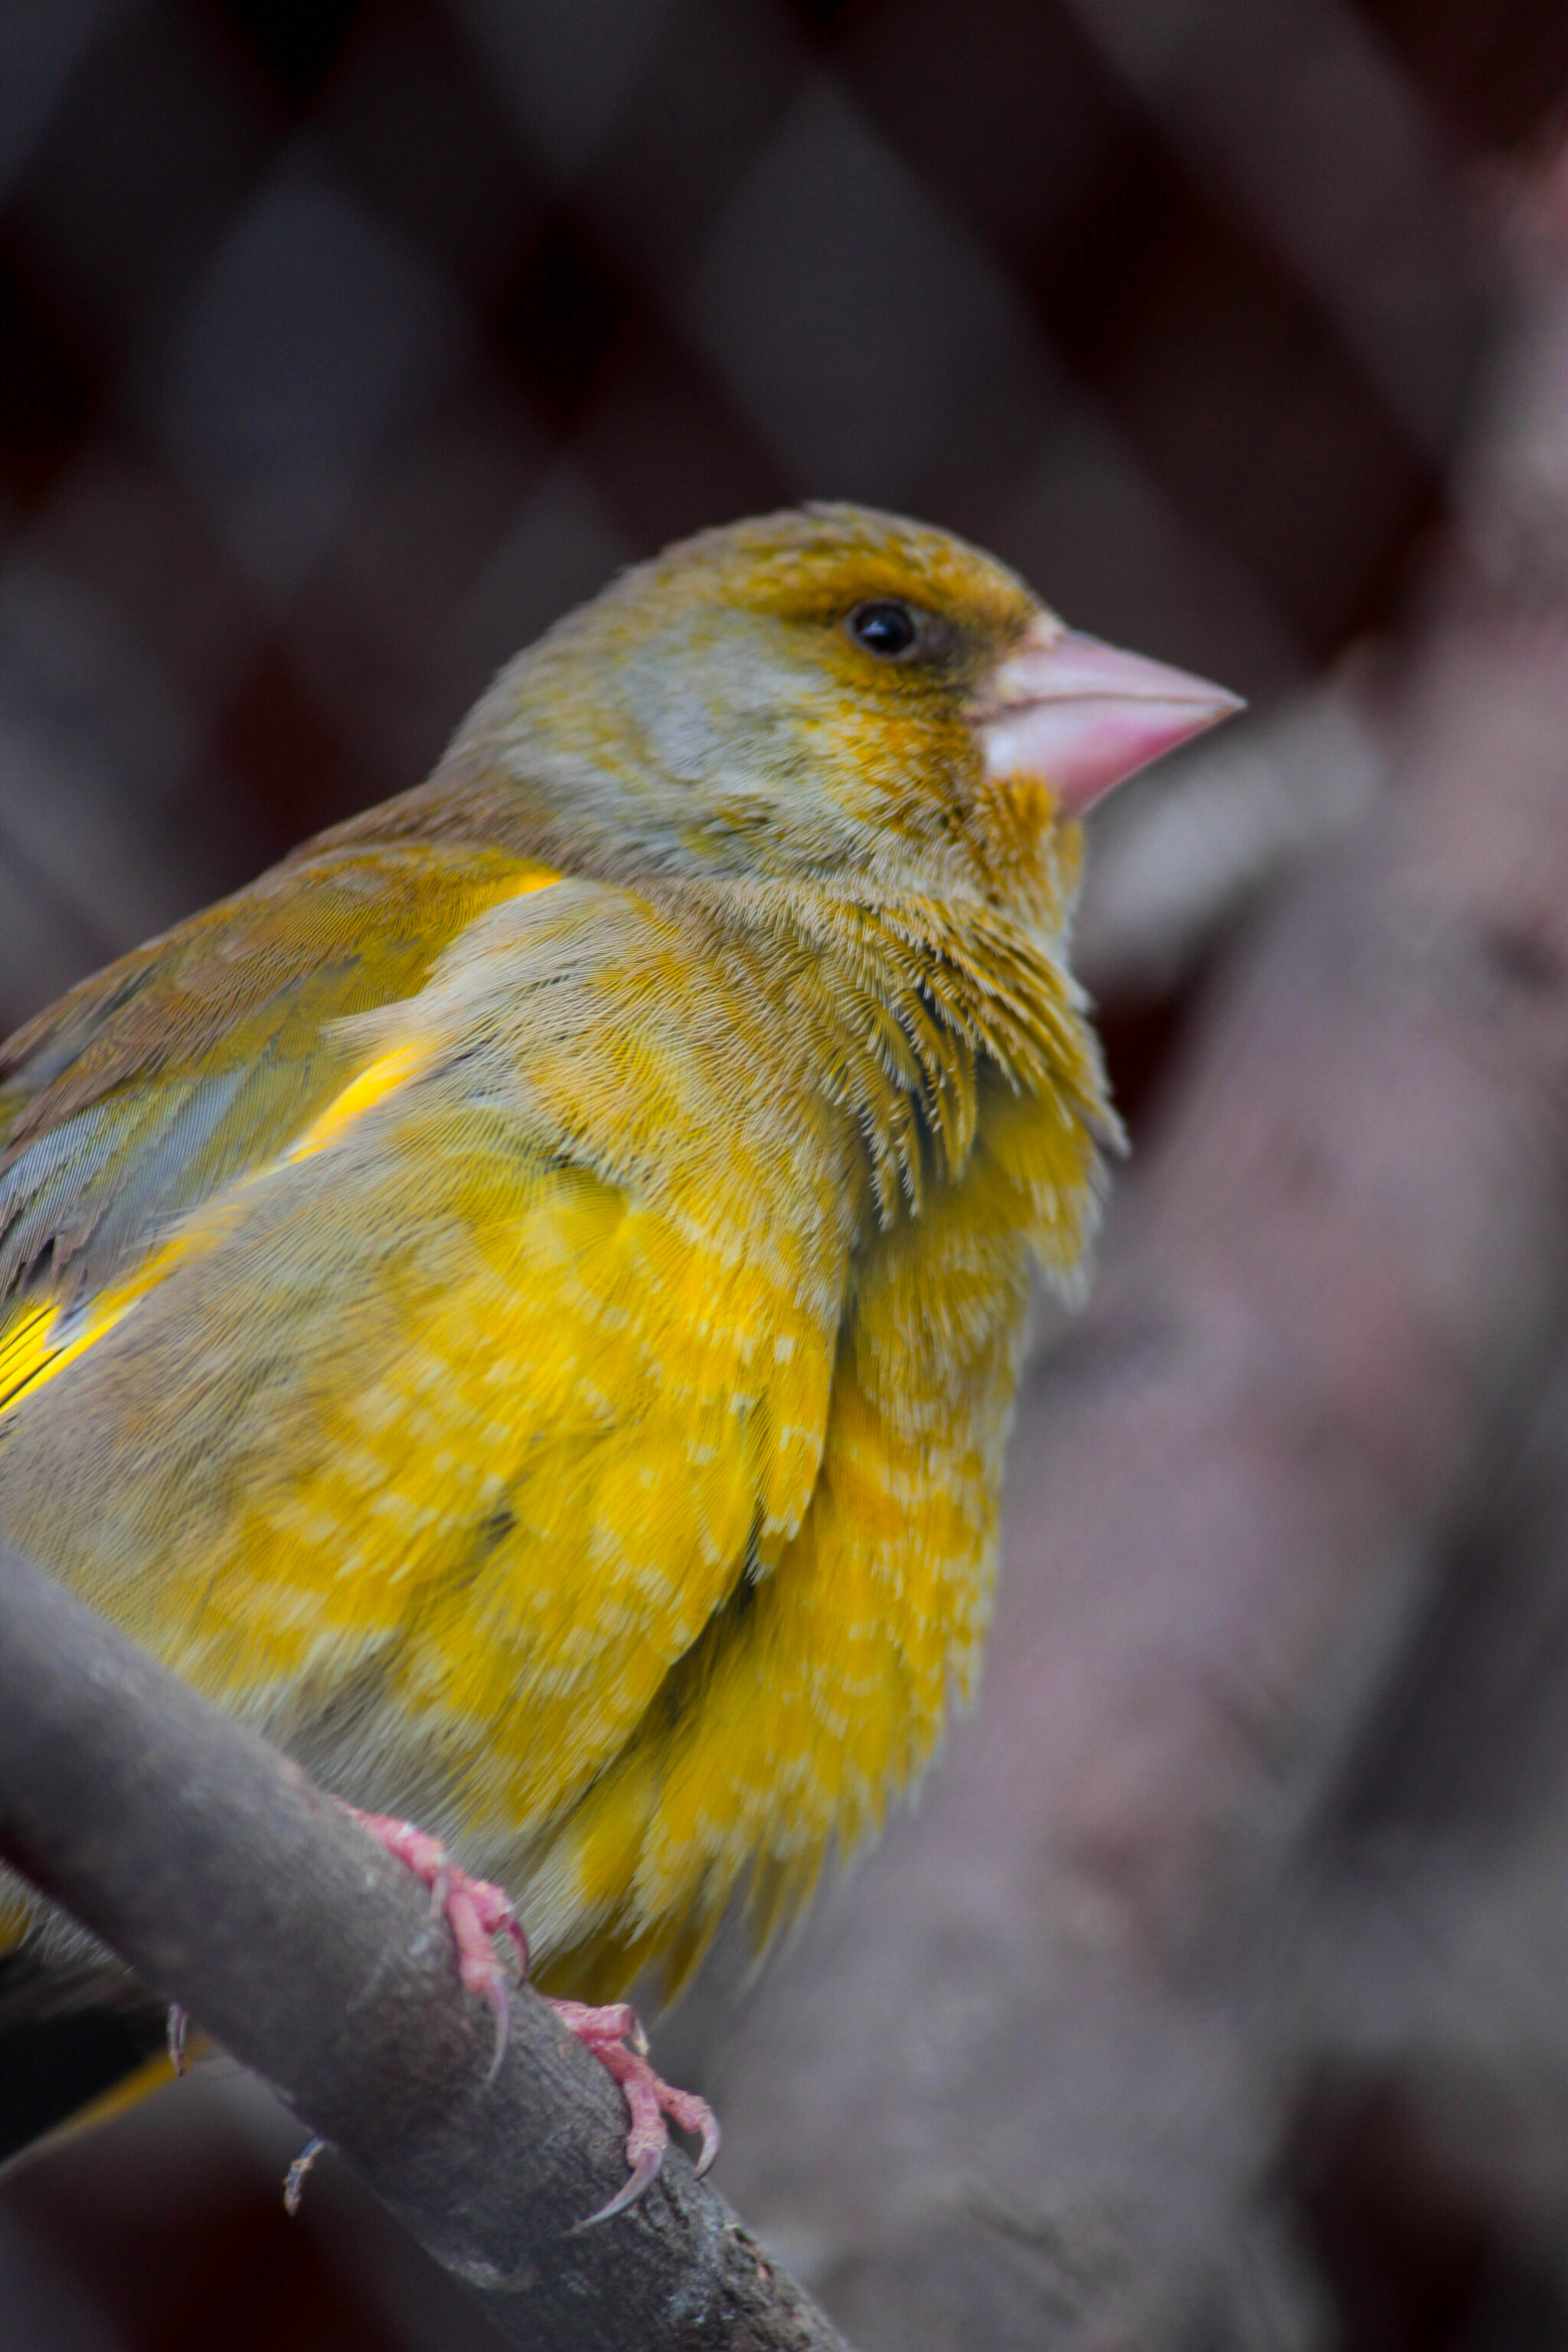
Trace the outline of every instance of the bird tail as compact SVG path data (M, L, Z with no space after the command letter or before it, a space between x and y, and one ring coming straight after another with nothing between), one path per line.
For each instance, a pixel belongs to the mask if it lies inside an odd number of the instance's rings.
M0 2025L0 2174L49 2145L105 2121L173 2078L164 2010L99 2008L8 2021Z

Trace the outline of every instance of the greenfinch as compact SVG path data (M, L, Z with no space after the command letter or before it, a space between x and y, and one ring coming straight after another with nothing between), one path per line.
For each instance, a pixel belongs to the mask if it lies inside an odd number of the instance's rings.
M224 1706L271 1737L428 1876L442 1869L467 1982L493 1994L489 1935L521 1916L542 1983L629 2088L645 2175L679 2105L618 2039L630 2013L609 2003L651 1967L679 1987L737 1894L764 1938L908 1790L975 1678L992 1596L1002 1458L1034 1266L1070 1286L1089 1237L1115 1119L1067 945L1086 806L1112 782L1237 707L1222 690L1067 630L1007 569L936 529L831 505L710 531L625 574L500 673L426 784L316 837L254 884L82 982L0 1048L0 1533ZM109 1957L16 1879L0 1879L0 2053L51 2021L98 2021L97 2062L73 2061L56 2113L126 2071L143 2048L101 2024L129 1996Z

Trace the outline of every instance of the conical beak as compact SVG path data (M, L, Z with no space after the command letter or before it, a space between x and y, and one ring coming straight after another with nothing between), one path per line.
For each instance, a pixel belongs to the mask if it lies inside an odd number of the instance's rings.
M1043 779L1063 812L1079 815L1129 775L1245 707L1240 698L1194 676L1064 628L1052 616L1042 615L998 667L970 716L982 740L988 772L996 777L1026 772Z

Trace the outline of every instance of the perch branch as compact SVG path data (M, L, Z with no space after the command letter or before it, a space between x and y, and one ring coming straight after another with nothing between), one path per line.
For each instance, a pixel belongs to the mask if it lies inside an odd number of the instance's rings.
M460 1990L447 1928L415 1882L280 1754L213 1706L37 1570L0 1549L0 1853L121 1956L158 1997L179 2002L231 2053L268 2078L443 2265L474 2293L505 2338L579 2352L845 2352L841 2338L677 2154L635 2210L596 2229L574 2231L624 2179L626 2120L618 2091L528 1988L518 1993L505 2062L487 2083L493 2036L489 2011Z

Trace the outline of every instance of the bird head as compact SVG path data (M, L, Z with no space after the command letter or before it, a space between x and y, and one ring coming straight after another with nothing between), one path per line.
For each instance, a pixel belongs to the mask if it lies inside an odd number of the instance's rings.
M1224 689L1068 629L1010 570L947 532L852 506L824 504L710 530L627 572L505 669L457 739L443 774L522 795L552 861L629 877L640 871L851 879L939 896L977 894L1024 911L1044 895L1064 828L1120 779L1240 707Z

